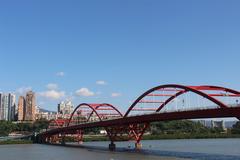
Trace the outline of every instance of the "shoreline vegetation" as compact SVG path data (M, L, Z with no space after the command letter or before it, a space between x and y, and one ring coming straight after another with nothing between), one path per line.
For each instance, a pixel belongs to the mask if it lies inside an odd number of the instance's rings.
M164 135L144 135L142 140L168 140L185 139L211 139L234 138L240 138L240 134L210 134L206 135L194 134L168 134ZM4 140L0 141L0 145L21 144L30 144L34 143L30 140L11 140L7 139L9 140ZM103 135L98 136L94 135L95 136L91 136L87 135L89 136L84 137L84 142L90 142L105 141L109 141L109 138L106 136L101 136ZM66 142L73 142L71 139L67 139Z
M210 128L205 126L198 122L189 120L174 120L176 121L157 122L151 123L150 127L146 130L146 134L143 136L143 140L152 140L175 139L197 139L218 138L240 138L240 121L234 124L232 128L226 129L220 127ZM38 132L43 129L47 128L50 122L44 119L42 120L38 120L31 124L25 123L20 123L16 124L12 122L4 121L0 121L0 136L7 137L11 133L17 133L25 135L25 134L30 133ZM84 137L83 142L95 141L110 141L106 135L99 135L100 131L105 128L93 128L84 130ZM0 139L0 144L28 144L33 142L27 140L22 140ZM66 137L65 140L67 142L74 142L74 137ZM123 137L124 139L128 139L127 137Z
M173 139L213 139L230 138L240 138L240 134L205 134L207 135L201 134L169 134L167 135L145 135L143 136L143 140L156 140Z
M215 134L203 135L185 134L168 134L166 135L144 135L142 139L143 140L167 140L184 139L214 139L231 138L240 138L240 134ZM88 136L89 137L84 137L84 142L105 141L109 141L108 137L104 136L96 136L92 137Z
M0 141L0 145L5 145L18 144L30 144L34 143L30 140L2 140L4 141Z

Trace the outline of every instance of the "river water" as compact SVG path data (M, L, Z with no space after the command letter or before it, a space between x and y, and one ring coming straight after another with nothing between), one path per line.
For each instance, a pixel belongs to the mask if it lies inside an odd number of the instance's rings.
M96 160L140 160L153 160L157 159L162 160L178 160L187 159L210 160L240 160L240 139L190 139L188 140L156 140L142 141L143 147L141 151L135 151L133 148L134 144L127 142L122 142L116 143L117 151L114 152L108 151L107 147L109 142L92 142L84 143L84 147L68 147L48 145L33 144L21 145L0 145L0 160Z

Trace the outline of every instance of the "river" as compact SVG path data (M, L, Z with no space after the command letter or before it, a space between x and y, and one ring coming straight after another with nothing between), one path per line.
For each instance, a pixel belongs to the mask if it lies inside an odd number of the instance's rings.
M0 160L95 160L93 159L100 160L153 160L157 159L162 160L181 160L186 159L209 160L240 160L240 139L191 139L187 140L150 140L142 141L143 147L141 151L136 151L132 148L135 145L128 142L122 142L116 143L118 149L114 152L108 151L107 147L109 142L92 142L84 143L84 147L68 147L49 145L34 144L20 145L0 145Z

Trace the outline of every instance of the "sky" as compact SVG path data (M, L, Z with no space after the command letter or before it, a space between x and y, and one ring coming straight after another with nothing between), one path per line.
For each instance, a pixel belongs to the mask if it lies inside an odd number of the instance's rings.
M205 85L218 85L240 90L239 76L240 60L240 1L234 0L203 0L199 1L185 0L115 0L87 0L83 1L73 0L43 0L39 1L25 0L0 0L0 92L13 92L20 96L28 90L36 92L38 105L45 109L56 110L58 102L69 99L76 105L83 102L92 103L107 102L119 107L124 111L129 107L130 103L145 91L152 87L164 84Z

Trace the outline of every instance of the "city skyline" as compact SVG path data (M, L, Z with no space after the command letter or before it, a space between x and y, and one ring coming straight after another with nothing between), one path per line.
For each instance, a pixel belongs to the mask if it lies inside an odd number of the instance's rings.
M42 160L89 159L122 159L126 160L139 159L149 160L156 159L207 159L211 160L220 159L240 159L240 77L238 73L240 56L240 0L203 0L199 1L187 0L121 0L117 1L109 0L49 0L34 1L30 0L0 0L0 148L1 159L18 160L33 159Z
M205 1L197 2L178 2L174 3L162 2L130 1L118 2L105 1L102 3L95 1L95 3L74 1L70 3L59 1L52 1L45 4L41 2L22 1L22 3L1 2L0 9L0 33L0 71L1 75L0 84L0 92L11 92L18 96L25 95L26 91L32 90L36 93L38 105L48 110L56 110L57 104L63 100L70 99L75 106L84 102L105 103L111 103L125 111L138 96L148 89L158 85L170 83L192 85L203 85L207 84L223 86L240 90L239 77L237 70L240 57L238 43L240 35L240 24L238 20L240 15L238 6L239 2L231 3L220 1L209 2Z

